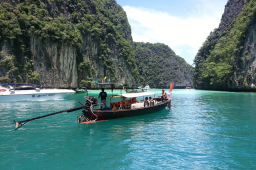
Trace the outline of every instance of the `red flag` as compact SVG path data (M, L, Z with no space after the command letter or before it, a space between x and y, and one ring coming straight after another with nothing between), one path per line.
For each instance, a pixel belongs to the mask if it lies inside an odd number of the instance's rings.
M173 88L174 84L175 83L171 83L170 86L169 92L171 92Z

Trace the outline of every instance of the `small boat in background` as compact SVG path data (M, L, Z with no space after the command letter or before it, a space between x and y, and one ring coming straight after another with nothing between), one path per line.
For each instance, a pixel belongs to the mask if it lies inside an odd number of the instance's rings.
M88 96L88 89L87 91L86 87L83 87L79 89L74 90L77 92L75 93L87 93Z
M145 92L138 89L128 90L125 88L124 89L126 93L138 93Z
M40 85L25 83L8 83L4 84L0 84L0 101L14 101L33 100L57 100L65 98L75 93L75 91L74 90L64 89L43 89L45 88L38 86Z
M147 83L146 86L142 89L146 90L150 90L151 89L149 85Z

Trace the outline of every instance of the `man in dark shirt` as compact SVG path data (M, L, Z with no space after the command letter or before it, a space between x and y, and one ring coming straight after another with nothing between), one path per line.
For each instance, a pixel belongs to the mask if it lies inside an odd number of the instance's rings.
M102 88L102 90L99 94L98 98L101 97L101 110L102 108L103 103L106 108L106 102L107 94L108 93L104 92L104 88Z

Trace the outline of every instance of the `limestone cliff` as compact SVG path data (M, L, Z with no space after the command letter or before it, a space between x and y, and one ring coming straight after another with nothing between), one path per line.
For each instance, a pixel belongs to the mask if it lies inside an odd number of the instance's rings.
M195 68L194 83L196 88L201 89L248 91L255 91L256 76L255 72L256 60L255 45L256 41L255 37L256 21L256 2L253 0L229 0L225 7L225 11L222 17L219 27L212 32L206 40L198 52L194 61L195 63Z
M191 78L193 76L193 72L194 68L185 61L184 59L177 55L175 53L170 47L164 44L160 43L153 44L149 43L141 43L135 42L134 44L136 63L137 64L140 76L140 81L142 85L148 84L152 87L157 88L168 88L170 85L170 83L174 83L176 88L181 87L186 88L184 87L193 85Z
M45 87L68 88L70 87L75 88L79 86L90 86L95 85L94 80L101 82L105 82L109 80L114 83L127 84L127 87L137 87L137 85L148 84L152 87L168 87L171 82L181 86L191 85L190 77L193 73L193 68L186 63L185 60L178 56L167 46L160 44L153 45L154 50L149 47L142 47L146 50L139 55L135 44L132 39L131 30L126 15L121 6L118 5L115 0L69 0L65 1L57 0L0 0L0 83L15 82L22 82L40 84L44 84ZM153 62L154 73L152 70L146 71ZM152 59L146 61L141 59L148 57ZM165 48L164 52L161 48Z
M122 76L118 83L125 83L131 85L138 79L137 74L130 68L136 68L134 56L131 44L132 40L130 27L123 9L117 4L115 0L76 0L62 1L56 0L26 1L19 1L1 0L0 11L0 82L28 82L40 84L45 84L45 87L55 87L60 88L77 87L81 84L90 85L95 79L99 82L104 81L103 78L106 77L112 81L117 82L119 75Z

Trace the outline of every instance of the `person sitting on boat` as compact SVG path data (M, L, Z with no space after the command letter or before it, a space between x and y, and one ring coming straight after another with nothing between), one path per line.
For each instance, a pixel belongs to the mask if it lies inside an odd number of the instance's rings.
M122 101L120 101L120 109L121 109L125 107L125 102L126 96L125 98L124 96Z
M111 110L118 110L118 107L115 105L114 105Z
M144 106L144 107L149 106L149 104L148 97L145 97Z
M133 97L132 99L131 97L131 104L136 103L138 102L136 98L137 97Z
M163 88L162 90L161 97L161 101L165 100L167 97L167 95L165 91L164 90Z
M106 102L107 94L108 93L104 92L104 88L100 89L102 90L99 94L98 98L101 97L101 108L102 110L102 106L103 104L106 108Z
M130 107L131 104L129 100L126 100L126 97L123 97L123 101L122 99L120 107L122 108L126 108Z
M150 96L149 99L149 105L152 106L154 105L154 102L152 98Z

